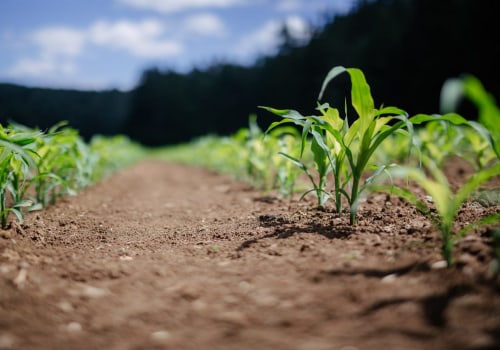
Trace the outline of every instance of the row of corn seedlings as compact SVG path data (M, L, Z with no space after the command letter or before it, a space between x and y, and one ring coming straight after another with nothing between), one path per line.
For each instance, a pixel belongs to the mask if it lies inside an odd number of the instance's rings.
M421 114L410 116L402 109L395 107L375 107L369 86L362 71L357 68L333 67L326 77L317 100L321 100L327 86L340 74L348 74L351 81L351 96L347 99L353 108L335 108L326 103L317 103L317 115L305 116L293 109L278 109L265 106L261 108L281 117L264 132L258 127L254 117L250 118L250 126L229 137L207 136L188 144L169 149L167 159L185 161L235 175L262 189L277 189L283 194L290 194L300 186L296 184L302 173L312 187L303 191L301 198L314 193L319 208L332 200L338 213L348 210L351 225L356 224L358 205L362 197L373 191L382 191L400 196L415 205L435 226L442 238L442 256L452 265L452 249L457 240L472 228L487 224L497 224L500 220L499 215L487 216L455 233L454 226L459 211L463 204L478 192L483 184L500 173L500 112L493 99L477 79L471 76L450 80L443 85L442 98L443 114ZM451 157L460 157L469 162L475 171L457 192L453 190L444 172L445 162ZM468 98L479 107L478 122L468 120L453 112L461 98ZM400 177L421 187L433 203L428 203L412 192L410 186L397 187L391 179ZM348 111L353 111L354 115L348 115Z
M165 160L195 165L208 168L246 182L263 191L276 190L284 197L290 196L295 193L295 188L300 171L291 163L282 157L280 153L297 152L300 146L299 132L293 127L284 127L266 134L262 130L257 124L255 115L250 115L248 127L242 128L232 135L224 136L207 135L196 139L191 142L159 149L156 156Z
M13 213L19 222L23 222L25 212L41 209L53 203L59 198L66 195L71 195L110 174L112 170L126 165L138 158L133 156L140 154L140 147L122 137L97 137L87 144L76 130L69 127L64 123L60 123L45 131L41 131L16 124L0 125L0 223L2 228L6 228L9 224L9 215ZM127 155L117 153L118 149L127 150Z
M361 70L354 68L335 67L327 75L319 96L319 100L330 81L342 73L348 73L351 79L351 104L357 115L351 125L347 114L342 117L339 110L331 107L326 103L318 106L319 115L305 116L294 110L279 110L267 107L263 108L284 118L270 126L269 131L283 124L293 123L302 130L301 149L309 147L314 155L314 168L287 154L282 154L301 168L311 179L313 191L318 196L318 206L323 205L329 198L333 198L338 212L342 211L342 196L346 199L350 214L350 223L355 224L360 195L365 191L385 191L401 196L417 206L419 210L427 216L439 231L443 242L442 253L448 264L452 265L452 249L457 239L473 227L500 222L500 215L491 215L467 226L458 233L453 230L454 222L461 207L481 185L500 174L500 131L498 122L500 114L494 100L473 76L447 82L443 88L442 105L453 107L463 95L475 102L479 110L478 122L470 121L450 111L442 115L420 114L410 117L401 109L394 107L375 108L370 89ZM457 192L453 192L443 170L444 161L452 156L459 156L470 162L476 171L468 178ZM384 172L390 177L400 177L412 180L424 189L432 199L437 215L408 188L403 188L392 185L374 185L374 180ZM327 177L331 174L334 191L327 191ZM316 183L310 173L314 169L317 173ZM417 162L412 165L412 153Z

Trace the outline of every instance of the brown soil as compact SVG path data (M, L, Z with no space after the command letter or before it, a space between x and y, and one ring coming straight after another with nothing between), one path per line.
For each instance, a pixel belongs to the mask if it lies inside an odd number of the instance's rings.
M455 250L456 266L450 269L442 267L439 235L416 210L398 199L379 194L370 195L361 207L359 225L349 227L347 214L334 212L331 208L321 211L314 208L314 201L285 200L253 190L246 185L202 169L147 160L41 212L29 214L24 225L1 232L0 245L0 349L302 349L306 350L407 349L500 349L500 283L491 275L489 267L495 254L486 227L460 240ZM500 212L499 207L487 207L471 202L460 213L459 224L470 222L490 212Z

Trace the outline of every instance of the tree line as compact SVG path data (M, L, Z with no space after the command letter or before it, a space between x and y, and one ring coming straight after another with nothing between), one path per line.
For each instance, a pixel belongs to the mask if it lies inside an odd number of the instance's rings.
M123 131L123 126L130 109L130 93L121 92L117 90L101 91L84 91L25 87L12 84L0 84L0 122L4 125L13 122L36 128L46 129L61 121L67 121L70 126L79 130L86 139L97 133L101 134L112 135Z
M153 67L144 71L136 88L127 93L116 91L87 92L24 88L5 84L0 85L0 122L10 118L22 123L43 127L51 122L63 119L81 130L83 135L123 133L146 145L159 145L180 143L205 134L229 134L247 125L249 115L257 113L259 126L265 127L276 119L268 113L258 109L259 105L296 109L304 113L314 113L321 84L328 70L337 64L362 69L371 87L376 104L394 105L411 113L439 113L440 88L446 79L466 74L474 74L494 96L500 96L500 84L494 47L498 36L494 28L499 2L494 0L361 0L350 13L339 16L324 13L324 21L312 29L311 39L306 43L295 41L283 26L282 42L277 54L259 58L251 67L227 62L217 62L205 68L194 68L187 73ZM325 101L336 105L345 103L348 80L338 80L326 92ZM465 105L466 117L473 117L475 112Z

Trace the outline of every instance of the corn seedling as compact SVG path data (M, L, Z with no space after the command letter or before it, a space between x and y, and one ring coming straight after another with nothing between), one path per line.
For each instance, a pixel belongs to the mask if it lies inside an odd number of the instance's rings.
M497 215L489 216L467 226L455 234L453 228L458 213L461 207L482 184L494 177L500 175L500 164L497 164L492 167L477 172L470 176L457 192L453 192L447 179L442 170L437 166L435 162L423 154L422 159L423 168L399 166L391 170L391 176L400 177L415 181L426 193L431 198L435 208L435 213L425 201L419 199L414 193L407 189L393 186L377 186L373 190L385 191L403 198L411 203L430 220L440 233L442 241L442 255L450 267L452 264L452 250L456 241L456 237L461 237L470 230L486 224L490 224L500 221L500 216Z
M493 96L487 92L479 80L471 74L460 79L449 79L443 86L441 94L441 109L445 112L455 111L461 99L465 97L475 104L478 110L478 122L471 121L470 125L478 131L481 136L489 143L498 160L500 160L500 111ZM477 141L474 141L473 146L482 154L486 150L490 150ZM490 161L488 155L484 162Z
M294 164L283 157L281 157L275 160L276 173L273 188L277 189L282 196L291 197L295 192L295 188L298 176L299 176L299 169ZM297 140L300 138L295 128L281 128L275 129L281 133L278 137L278 144L279 150L278 154L293 154L298 148Z
M437 166L442 167L446 159L453 155L456 155L463 148L460 144L463 139L463 135L462 128L451 124L444 120L440 120L427 123L415 133L415 142L418 146L419 151L435 161Z
M398 164L407 163L412 160L413 153L417 152L417 156L419 151L416 145L417 132L414 133L414 139L412 140L406 130L401 129L395 131L392 135L388 136L380 145L373 155L373 162L376 164L389 164L394 163Z
M247 178L256 187L265 191L272 189L277 189L282 195L290 195L293 191L293 187L297 176L297 172L290 169L289 164L281 159L278 155L279 151L293 152L295 147L297 132L294 128L288 127L277 128L271 132L266 134L261 130L256 121L256 115L251 115L249 119L249 128L240 130L240 134L244 135L242 147L246 156L242 159L247 165Z
M272 171L273 157L277 149L276 139L272 138L268 138L264 139L264 134L256 122L256 115L251 115L249 119L249 127L241 132L242 136L243 148L247 151L246 156L242 161L246 160L247 172L247 177L254 186L263 190L269 190L272 185L273 177Z
M278 110L267 107L262 107L275 114L285 117L281 122L276 122L271 125L265 133L269 133L279 125L283 128L282 124L292 122L297 125L303 127L302 132L299 158L288 153L282 152L278 153L294 164L303 171L310 181L313 187L302 194L301 200L309 193L314 192L317 199L317 206L322 207L330 197L330 193L326 190L328 174L332 171L330 153L326 150L326 146L322 148L318 143L321 138L318 134L322 131L318 128L313 126L308 117L304 117L295 111L289 110ZM304 154L308 133L312 133L314 135L318 135L317 138L312 138L310 142L314 165L318 175L317 177L313 174L306 162L303 162L302 158Z
M67 194L74 195L78 189L75 179L78 168L77 162L82 158L78 151L76 131L68 129L58 130L59 124L49 130L43 137L38 139L38 150L39 158L37 164L38 174L32 179L36 190L36 201L44 207L55 202L57 198Z
M40 133L15 129L11 127L5 128L0 125L0 221L2 229L7 227L9 213L15 214L19 221L23 222L23 216L22 209L33 205L33 202L25 199L24 195L28 189L31 177L36 171L36 163L35 158L36 154L31 148L35 142Z
M281 121L275 122L270 125L268 132L278 126L287 123L292 123L302 128L302 143L300 155L301 157L308 142L313 153L315 166L318 176L314 177L307 165L298 158L283 154L297 165L304 171L311 181L314 188L305 193L315 192L318 199L318 206L322 206L332 196L326 190L328 174L332 173L334 182L334 195L337 212L342 211L342 196L347 200L350 212L350 223L355 225L358 203L360 195L389 164L377 165L369 164L370 158L386 138L405 129L411 138L413 128L404 111L395 107L383 107L379 109L375 108L370 89L361 70L354 68L345 68L341 66L336 66L328 73L323 83L319 96L320 101L328 84L339 75L345 72L349 74L351 81L351 99L352 105L357 114L357 118L350 126L347 115L342 119L339 110L331 107L327 103L317 106L321 116L303 116L295 110L280 110L268 107L261 107L283 118ZM363 181L363 177L369 170L372 174Z

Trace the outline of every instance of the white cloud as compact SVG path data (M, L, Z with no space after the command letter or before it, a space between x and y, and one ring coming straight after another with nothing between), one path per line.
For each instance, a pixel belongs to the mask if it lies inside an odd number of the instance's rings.
M162 22L152 19L148 19L138 22L123 20L115 22L100 21L94 24L90 29L88 35L90 41L97 45L124 50L138 57L159 58L169 57L179 55L183 50L182 43L164 38L165 31L165 27Z
M49 75L71 75L76 72L76 66L72 62L66 61L51 57L42 57L38 58L23 58L16 62L9 72L9 75L13 77L19 77L26 76L39 77Z
M296 40L300 42L305 42L310 38L311 34L311 29L309 25L306 21L301 18L297 16L291 16L286 19L285 23L291 37Z
M61 27L46 27L34 32L31 36L31 40L41 49L43 56L47 55L51 56L55 55L72 56L78 56L82 51L85 38L82 32L71 28Z
M178 12L186 10L209 8L223 8L240 5L246 3L248 0L116 0L119 2L132 7L152 10L164 13L169 13Z
M80 31L71 28L63 27L44 27L28 35L28 41L35 45L37 52L35 57L23 57L16 61L8 71L8 75L14 77L20 77L24 76L39 77L51 75L69 76L74 74L78 70L73 60L82 53L85 45L85 35Z
M260 54L273 54L282 42L282 38L279 35L285 24L292 38L300 41L304 41L310 37L310 29L308 24L301 18L297 16L291 16L283 21L275 20L271 20L266 23L258 30L245 37L241 40L237 50L241 56Z
M203 13L194 15L187 18L184 23L184 28L187 34L194 34L204 36L222 36L226 33L226 29L224 24L219 17L209 13Z
M263 53L270 53L279 43L279 39L278 34L282 24L280 21L272 20L263 25L260 29L244 37L240 42L237 52L243 55L245 55L256 52Z
M14 77L20 77L24 76L37 77L70 76L75 75L78 69L78 59L86 52L90 51L88 46L93 45L105 49L111 49L122 50L136 57L157 58L163 58L175 56L181 54L184 49L181 43L166 38L166 28L162 22L154 19L147 19L140 21L130 21L124 20L111 22L103 21L98 21L84 29L77 29L69 27L46 27L35 31L28 36L28 43L34 44L35 53L28 57L20 57L8 70L7 75Z

